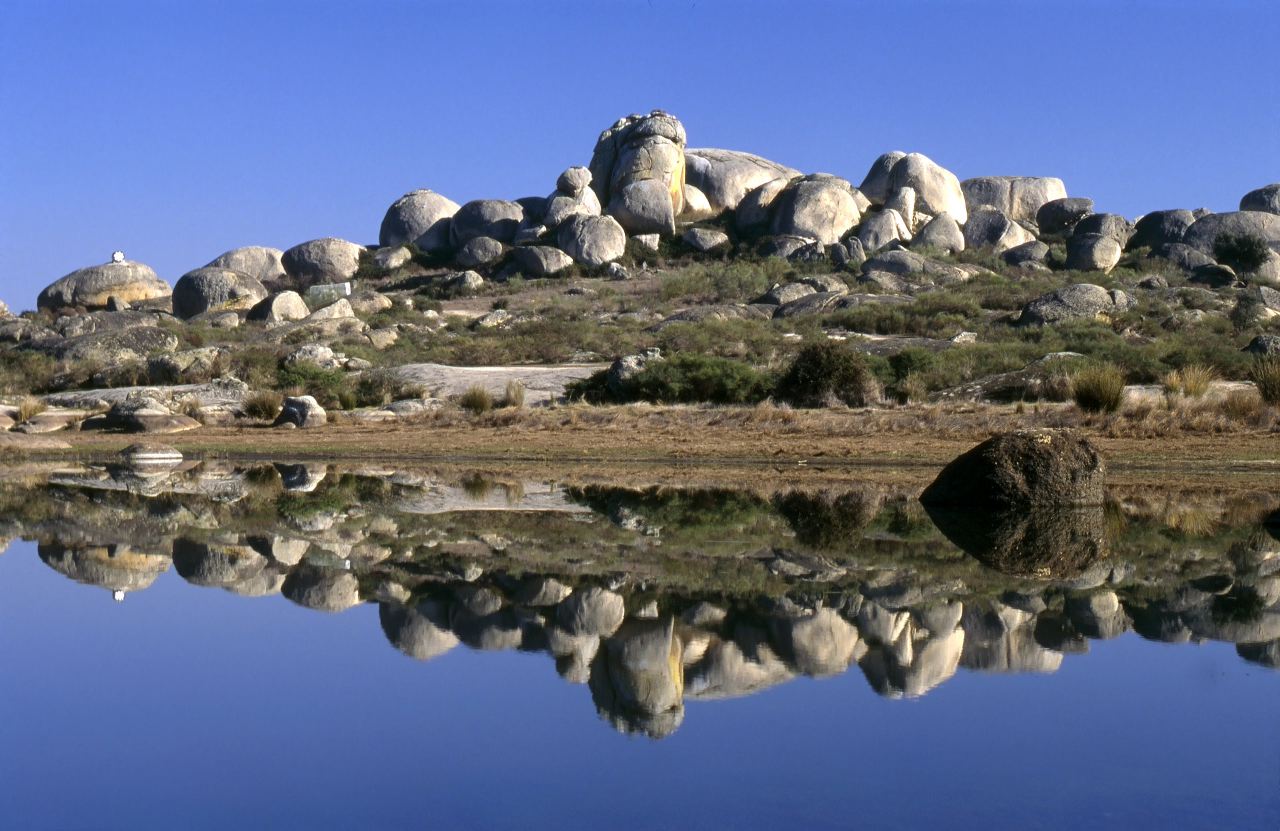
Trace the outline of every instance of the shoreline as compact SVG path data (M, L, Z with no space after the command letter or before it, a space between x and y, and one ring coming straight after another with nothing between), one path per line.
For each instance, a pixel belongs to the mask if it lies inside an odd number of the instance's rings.
M663 478L685 470L692 479L729 480L748 472L755 478L851 479L875 471L875 477L925 484L946 463L995 432L1034 427L1068 427L1079 431L1100 449L1114 481L1167 483L1169 473L1185 474L1189 484L1216 481L1249 482L1266 488L1280 470L1280 434L1269 428L1176 430L1176 423L1133 425L1118 417L1082 416L1068 407L1042 406L1019 413L1014 406L911 407L883 410L794 410L770 407L715 408L634 405L613 407L570 406L502 411L475 418L452 412L435 413L413 422L382 424L331 423L319 428L284 430L260 426L212 426L170 435L60 431L42 436L67 442L69 450L23 450L20 439L0 453L0 459L112 461L123 448L141 441L172 446L190 458L271 461L285 460L536 469L552 467L559 471L662 471Z

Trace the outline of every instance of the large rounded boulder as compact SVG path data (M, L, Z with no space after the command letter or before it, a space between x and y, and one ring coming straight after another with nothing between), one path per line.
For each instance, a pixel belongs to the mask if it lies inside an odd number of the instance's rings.
M1070 234L1081 220L1092 213L1094 208L1094 200L1084 197L1070 197L1052 200L1042 205L1036 212L1035 221L1042 235L1064 236Z
M1029 429L995 435L950 462L920 496L921 503L933 506L982 510L999 510L1036 507L1068 507L1101 506L1104 500L1105 467L1102 457L1086 438L1070 430Z
M577 215L568 219L561 227L557 235L558 246L576 262L589 267L599 267L618 259L624 255L626 246L626 234L619 222L610 216L587 216Z
M216 267L204 267L187 273L178 280L173 289L173 309L175 316L185 320L209 311L248 311L269 294L260 281L250 275L229 269Z
M628 233L636 234L674 232L674 219L685 210L686 162L685 158L686 134L683 126L677 118L658 109L646 115L635 114L622 118L601 134L595 146L590 164L591 185L606 213L616 217Z
M888 197L889 177L890 173L897 162L907 155L901 151L890 151L879 156L872 164L859 187L860 191L875 205L883 205Z
M962 224L968 219L968 208L958 177L921 153L910 153L898 160L890 171L886 185L886 199L899 189L909 187L916 191L916 209L933 216L946 212Z
M228 269L248 275L266 285L283 278L286 274L282 261L283 252L279 249L261 246L245 246L227 251L208 263L206 267Z
M381 223L379 234L379 246L392 247L408 244L412 244L426 253L437 253L447 250L450 245L450 226L452 218L461 206L446 197L428 189L419 189L403 195L389 207Z
M107 307L111 297L129 304L169 297L173 289L146 264L125 260L80 269L64 276L45 288L37 297L37 308L55 310L82 307L88 309L102 309Z
M1225 234L1254 236L1263 240L1274 249L1280 250L1280 215L1261 211L1240 211L1206 215L1196 220L1187 230L1183 238L1184 243L1212 256L1215 243L1220 235Z
M1135 222L1133 235L1129 239L1125 246L1127 250L1142 248L1157 249L1165 245L1180 243L1189 227L1197 220L1193 211L1182 209L1152 211Z
M1109 290L1094 284L1080 283L1055 290L1030 301L1022 310L1018 321L1019 325L1044 325L1079 319L1108 319L1111 315L1131 309L1137 302L1125 292L1117 289Z
M773 202L772 232L776 235L786 235L806 237L816 240L823 245L835 244L859 223L866 202L847 180L824 174L814 174L792 180L778 195Z
M963 226L965 249L987 248L998 254L1023 244L1035 240L1030 233L999 208L986 205L974 206Z
M1110 272L1118 263L1123 253L1122 243L1112 236L1098 233L1076 233L1068 240L1066 266L1069 270Z
M360 260L365 248L353 242L336 238L321 238L300 244L284 252L282 262L288 275L304 286L338 283L350 280L359 268Z
M1241 211L1251 211L1262 212L1280 215L1280 183L1267 185L1249 192L1241 199L1239 207Z
M685 150L686 168L686 185L697 188L706 197L710 210L716 214L736 208L748 192L765 183L778 178L789 180L802 175L799 171L750 153L713 148L699 148Z
M1067 197L1066 187L1060 178L1050 177L991 176L967 179L960 183L969 211L985 206L997 208L1014 221L1034 221L1040 208L1048 202Z
M510 200L472 200L461 206L453 216L450 225L450 238L453 248L460 248L473 238L488 237L508 245L513 242L516 232L525 216L525 209L518 203Z

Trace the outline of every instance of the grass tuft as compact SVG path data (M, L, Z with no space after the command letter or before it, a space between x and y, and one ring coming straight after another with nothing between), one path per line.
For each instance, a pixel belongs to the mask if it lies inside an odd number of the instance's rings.
M1088 412L1116 412L1121 406L1125 384L1124 374L1117 366L1107 363L1096 363L1079 370L1072 378L1072 397L1076 405L1082 410Z

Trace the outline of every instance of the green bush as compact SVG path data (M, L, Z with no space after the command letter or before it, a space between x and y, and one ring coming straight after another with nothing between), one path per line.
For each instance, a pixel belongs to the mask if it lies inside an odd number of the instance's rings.
M879 397L879 385L867 366L865 358L846 344L835 341L826 340L806 344L796 356L779 381L775 395L781 400L797 407L821 407L837 400L849 406L867 406Z
M1280 357L1270 356L1255 358L1249 372L1249 378L1257 387L1260 397L1269 405L1280 405Z
M629 381L626 399L661 403L703 403L726 404L756 403L769 396L772 386L767 375L745 363L718 357L686 353L651 362Z
M1114 412L1119 409L1122 401L1125 384L1125 376L1118 366L1107 363L1095 363L1081 369L1072 377L1072 397L1078 407L1086 412Z
M1241 273L1247 273L1255 271L1267 262L1271 251L1266 241L1254 235L1245 233L1239 234L1226 232L1218 235L1213 246L1215 259Z

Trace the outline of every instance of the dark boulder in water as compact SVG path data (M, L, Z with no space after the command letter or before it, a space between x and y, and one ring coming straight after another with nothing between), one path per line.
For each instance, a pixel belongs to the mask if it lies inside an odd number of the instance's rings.
M1070 430L1033 429L1016 431L993 436L949 463L919 498L926 506L977 509L987 511L1003 511L1039 507L1102 506L1104 498L1105 465L1099 453L1086 439Z

